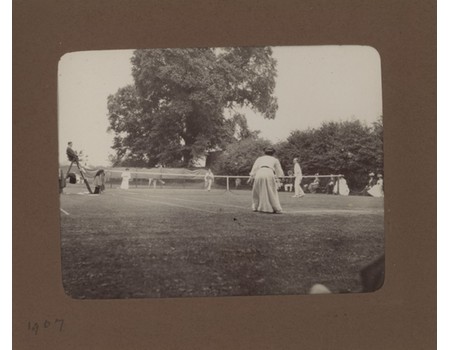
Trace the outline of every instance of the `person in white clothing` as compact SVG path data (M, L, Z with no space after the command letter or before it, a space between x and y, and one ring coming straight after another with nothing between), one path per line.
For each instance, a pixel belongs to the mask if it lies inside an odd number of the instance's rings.
M378 174L377 177L378 179L376 184L366 192L370 195L374 197L384 197L384 193L383 176L380 174Z
M210 192L212 183L214 180L214 176L211 170L212 169L208 169L207 173L206 173L204 178L205 182L205 190L206 188L208 192L209 190Z
M256 159L251 170L249 182L253 182L252 193L252 207L253 211L282 214L282 209L280 203L277 188L277 178L285 176L278 158L277 160L273 155L276 151L271 147L266 147L264 150L265 155Z
M343 176L344 175L339 175L337 180L334 186L333 193L339 195L348 196L350 191L346 181Z
M294 198L300 198L304 196L305 195L303 190L301 187L302 173L298 158L294 158L293 160L294 166L294 174L295 178L294 185Z
M122 179L122 182L120 188L125 190L129 189L129 181L131 177L131 173L130 173L128 168L126 168L124 172L123 171L121 175Z

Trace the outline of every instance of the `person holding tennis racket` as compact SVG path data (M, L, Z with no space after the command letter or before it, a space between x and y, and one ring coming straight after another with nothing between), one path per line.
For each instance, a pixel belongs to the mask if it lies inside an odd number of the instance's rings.
M277 179L284 176L284 172L278 159L273 156L275 149L271 147L266 147L264 150L265 155L262 156L256 159L251 170L249 182L253 182L252 193L252 207L253 211L279 214L283 212L280 203L277 188Z

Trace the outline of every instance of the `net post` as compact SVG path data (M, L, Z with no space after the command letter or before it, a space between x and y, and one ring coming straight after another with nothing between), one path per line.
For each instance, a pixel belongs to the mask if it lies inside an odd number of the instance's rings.
M229 185L229 176L226 177L226 182L227 192L231 191L230 190Z

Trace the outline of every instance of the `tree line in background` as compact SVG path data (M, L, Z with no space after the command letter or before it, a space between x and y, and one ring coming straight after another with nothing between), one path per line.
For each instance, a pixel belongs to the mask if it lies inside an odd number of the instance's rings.
M249 108L268 119L274 119L278 108L277 100L274 94L276 71L276 62L269 47L256 48L237 48L165 49L135 50L131 61L134 84L126 86L109 96L107 101L109 124L109 130L115 133L113 148L117 153L111 160L114 166L153 167L159 163L171 167L191 167L197 158L208 155L208 164L216 173L232 175L248 175L255 159L262 154L263 148L273 144L259 136L259 132L250 130L241 109ZM351 189L358 191L366 185L368 172L383 173L383 126L381 117L371 126L363 125L360 121L328 122L315 129L293 131L285 141L275 144L276 154L286 172L292 168L292 158L299 157L304 174L341 174L345 176Z
M326 122L316 129L311 128L303 131L298 130L292 131L287 140L274 145L278 157L285 172L293 169L292 159L299 157L303 175L313 175L317 173L321 175L343 174L353 192L362 190L367 183L369 172L383 173L383 130L382 117L370 126L362 124L359 120L338 122ZM211 165L217 173L240 175L248 175L255 159L262 154L262 148L273 144L256 136L232 143L214 161Z

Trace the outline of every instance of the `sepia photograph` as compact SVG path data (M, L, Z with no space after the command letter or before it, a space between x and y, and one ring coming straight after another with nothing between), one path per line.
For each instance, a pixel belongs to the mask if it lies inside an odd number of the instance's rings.
M381 78L382 58L371 46L311 46L164 48L70 52L61 57L58 68L58 119L60 220L62 285L66 294L75 299L109 299L254 296L376 292L383 286L385 269L383 116Z

